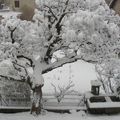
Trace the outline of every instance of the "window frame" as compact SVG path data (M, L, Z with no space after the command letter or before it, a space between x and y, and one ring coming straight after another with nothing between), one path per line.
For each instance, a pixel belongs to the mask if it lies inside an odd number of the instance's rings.
M20 8L20 0L15 0L14 2L15 8Z

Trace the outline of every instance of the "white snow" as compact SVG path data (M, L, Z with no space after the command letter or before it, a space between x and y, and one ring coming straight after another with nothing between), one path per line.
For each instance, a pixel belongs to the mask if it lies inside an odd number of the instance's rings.
M88 102L88 104L90 108L114 108L112 109L116 108L120 108L120 103L118 102L102 102L96 103L98 102L94 103L90 103L89 99Z
M30 76L34 75L33 74L33 68L32 67L28 67L27 70Z
M35 66L33 73L33 77L32 80L33 84L33 88L37 85L43 85L44 83L44 79L42 75L42 65L40 63L40 56L36 56L36 58L34 58L34 62Z
M91 85L96 86L101 86L102 84L100 81L96 80L92 80L91 83Z
M1 112L0 116L0 120L120 120L120 114L114 115L92 115L86 114L82 111L78 112L73 111L72 114L66 114L68 113L63 114L57 113L47 112L46 115L34 116L29 114L31 113L27 112L14 114L2 114Z
M76 85L73 87L74 90L79 92L79 93L87 91L89 91L91 87L91 83L90 85L91 80L93 80L97 79L97 77L95 71L94 65L90 63L85 62L81 60L77 61L77 62L65 65L62 67L54 70L44 75L44 80L45 84L44 82L43 92L46 93L53 93L54 91L54 89L52 85L53 83L57 88L59 84L60 87L66 86L70 83L68 82L71 81ZM7 70L3 70L3 69L2 67L1 72L3 71L4 72L8 71L9 66L11 66L8 61L6 63L4 60L5 64L8 64ZM31 74L32 76L33 70L30 68L28 68L29 74ZM37 66L38 68L38 65Z
M71 89L75 89L74 90L79 92L80 93L87 91L89 91L91 87L91 83L90 85L91 80L93 80L97 79L97 77L95 71L94 65L90 63L85 62L81 60L78 61L74 63L65 65L62 67L52 71L44 75L44 80L45 84L44 82L43 92L46 93L54 93L54 89L52 85L53 83L57 88L59 84L60 87L67 86L69 83L69 81L72 81L75 86ZM9 65L10 66L12 65L8 62L10 61L5 61L0 65L4 65L4 63L8 65L8 66L3 69L3 68L2 66L1 72L8 72ZM32 68L28 68L29 75L30 73L31 75L31 77L33 73L33 69ZM35 65L38 66L36 67L40 69L39 65ZM7 70L4 69L6 68ZM38 82L40 82L39 80Z
M9 60L5 60L0 63L0 75L8 75L10 71L11 71L15 70L13 68L12 62L11 64L10 58Z
M97 74L96 76L94 65L90 63L85 62L81 60L77 61L77 62L65 65L62 67L52 71L44 75L44 80L45 84L44 82L43 92L48 93L53 93L54 91L54 89L51 84L54 84L57 88L59 84L59 86L62 86L60 87L68 85L69 81L72 80L75 85L73 88L75 90L79 92L79 93L83 92L88 91L91 89L91 83L90 85L91 80L93 80L97 79Z

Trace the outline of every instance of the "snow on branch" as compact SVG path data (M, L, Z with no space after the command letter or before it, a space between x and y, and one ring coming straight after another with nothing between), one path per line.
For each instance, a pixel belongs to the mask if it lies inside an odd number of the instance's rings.
M32 59L28 58L27 56L21 55L17 55L18 60L19 58L23 58L29 61L30 62L30 66L34 65L33 64L33 63Z
M64 7L63 12L65 12L68 6L70 0L66 0L65 5L65 9Z
M26 75L28 75L28 73L26 69L23 65L21 65L16 62L12 61L14 67L17 71L21 72L22 70L21 70L23 68ZM17 67L17 66L19 66ZM19 67L19 68L18 67ZM25 77L25 76L24 76Z
M72 53L70 54L69 55L69 56L57 59L57 61L48 65L46 65L46 66L43 70L42 72L43 74L48 72L56 68L61 67L66 64L68 63L72 63L78 60L83 60L87 62L92 63L96 62L96 61L88 59L86 59L83 57L79 55L74 54L76 53Z
M43 6L49 9L49 11L56 20L59 19L57 17L52 10L51 7L47 6L49 5L45 5Z
M0 68L0 77L5 78L10 80L15 81L25 82L28 75L28 73L24 65L19 64L17 61L5 60L2 62L1 61Z
M21 83L25 82L25 79L21 79L20 77L12 75L0 75L1 78L5 78L5 80L16 81L23 82Z

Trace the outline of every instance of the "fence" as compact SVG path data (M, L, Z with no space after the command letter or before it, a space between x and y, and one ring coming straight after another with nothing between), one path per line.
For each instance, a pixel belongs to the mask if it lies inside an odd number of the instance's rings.
M1 94L0 97L0 106L4 106L9 107L9 106L16 107L25 107L30 106L31 101L30 103L30 97L28 97L28 98L19 94L13 95L9 95Z
M43 109L50 110L74 110L72 109L77 110L86 110L86 106L84 102L84 98L83 96L75 95L66 95L59 103L56 97L53 97L55 96L51 94L51 95L49 94L45 95L44 93L43 98ZM2 109L6 108L5 109L27 109L29 108L30 110L31 102L30 98L25 98L27 97L22 96L15 94L17 95L7 95L3 94L1 95L0 96L0 110L2 107Z

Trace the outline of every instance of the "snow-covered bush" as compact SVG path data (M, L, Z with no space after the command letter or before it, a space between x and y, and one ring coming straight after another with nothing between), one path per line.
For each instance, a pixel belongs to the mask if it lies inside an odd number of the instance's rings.
M100 80L102 84L102 86L105 92L110 94L112 93L120 95L120 88L119 90L120 84L120 60L116 59L110 59L109 61L105 61L100 64L97 64L96 67L96 71L98 75L98 80Z
M117 57L117 56L119 52L118 49L119 51L120 39L119 41L120 36L119 32L120 30L119 25L114 22L108 22L108 20L106 20L106 16L98 13L100 12L85 10L87 11L78 10L78 12L74 14L65 22L65 26L63 27L64 31L62 35L62 37L66 46L70 46L68 47L74 50L84 58L93 60L94 61L98 61L111 58L112 57ZM109 14L108 17L110 16Z

